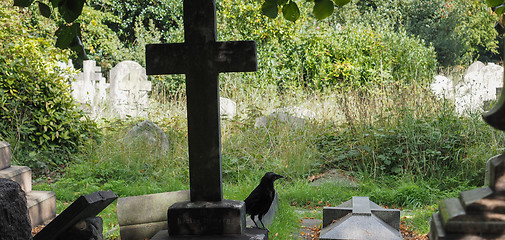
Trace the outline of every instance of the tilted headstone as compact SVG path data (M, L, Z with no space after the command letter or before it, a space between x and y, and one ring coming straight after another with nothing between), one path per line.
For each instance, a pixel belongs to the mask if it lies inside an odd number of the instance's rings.
M467 191L461 192L459 198L451 198L440 201L439 206L439 213L434 213L431 222L429 236L431 240L468 239L505 239L505 154L501 154L488 160L486 164L486 177L485 182L487 186ZM502 95L499 101L493 109L483 114L484 120L493 127L499 130L505 131L505 99Z
M25 193L21 188L19 184L11 180L3 178L0 178L0 239L25 239L27 240L32 238L31 233L31 226L27 206L27 201Z
M196 238L200 236L219 236L227 234L237 238L243 238L247 232L245 228L245 205L242 201L223 200L221 158L219 91L218 76L220 72L235 72L256 71L257 67L255 42L251 41L233 42L217 42L216 23L216 6L214 0L183 1L183 11L185 42L170 44L152 44L146 46L146 66L148 74L186 74L186 82L190 183L190 195L191 201L174 204L168 211L169 237L192 236ZM253 239L262 239L267 238L267 231L259 235L255 235Z
M364 240L369 239L403 239L399 230L400 226L400 211L396 209L385 209L371 201L366 197L352 197L352 199L336 207L327 207L323 208L323 229L321 230L319 239L323 240L338 239L360 239Z
M151 90L152 86L151 82L147 80L146 70L142 66L135 62L131 61L123 61L110 70L110 98L111 106L120 118L126 118L127 116L136 117L146 117L147 113L146 111L149 107L149 103L148 94Z
M34 238L34 240L52 240L61 239L87 240L90 238L80 239L76 238L76 228L78 229L80 225L84 225L84 231L88 233L88 227L93 229L93 222L97 221L92 219L118 197L110 190L108 191L100 191L92 193L88 195L84 195L80 197L75 201L52 221L39 232Z

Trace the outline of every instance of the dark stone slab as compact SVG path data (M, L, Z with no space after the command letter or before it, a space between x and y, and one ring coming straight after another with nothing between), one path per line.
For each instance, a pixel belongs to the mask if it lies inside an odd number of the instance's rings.
M11 165L11 147L9 143L4 141L0 141L0 170L7 168L9 168Z
M174 237L169 235L168 230L164 230L157 233L151 240L186 240L190 239L201 240L217 240L221 239L238 240L268 240L268 231L264 229L254 228L248 228L241 234L217 235L191 236L182 236Z
M37 234L34 238L36 240L47 240L58 239L60 236L80 222L91 217L94 217L104 209L118 197L110 190L108 191L100 191L81 196Z
M171 236L199 235L241 234L245 228L245 202L229 200L224 200L220 202L179 202L172 205L168 211L168 219L169 231Z
M0 239L31 239L31 228L30 219L28 213L26 196L24 191L23 191L18 183L8 179L0 178Z

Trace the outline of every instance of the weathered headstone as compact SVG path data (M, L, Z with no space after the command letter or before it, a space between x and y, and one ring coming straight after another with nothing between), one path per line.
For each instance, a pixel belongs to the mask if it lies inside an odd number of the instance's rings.
M223 119L233 119L236 115L236 103L230 99L226 98L220 97L220 114Z
M227 42L217 42L216 23L216 6L214 0L203 1L183 1L185 43L146 45L146 66L148 74L186 74L186 81L190 182L190 195L191 201L174 204L168 211L169 236L175 238L182 236L219 236L227 234L240 238L244 238L247 231L245 227L245 205L242 201L223 200L221 160L219 89L218 76L220 72L235 72L256 71L257 67L255 42L251 41ZM267 237L267 232L253 237L261 239Z
M298 107L285 107L283 108L278 108L273 111L273 113L267 116L263 116L256 119L255 123L255 127L266 127L274 121L282 122L290 125L291 127L296 128L304 126L305 122L308 120L315 119L316 115L313 111L306 109Z
M400 226L400 211L395 209L385 209L371 201L366 197L352 197L352 199L336 207L327 207L323 208L323 228L321 231L319 239L323 240L338 239L392 239L403 239L399 230Z
M144 120L138 124L133 127L126 135L124 139L125 144L132 147L145 149L147 146L164 151L169 151L169 141L164 131L160 128L154 123L149 120Z
M486 174L485 183L487 186L467 191L461 192L459 198L451 198L442 200L439 204L439 213L433 214L431 223L429 236L431 240L468 239L505 239L505 154L501 154L488 160L486 164ZM493 127L499 130L505 131L505 99L503 94L499 101L493 109L483 114L484 120Z
M142 66L135 62L131 61L123 61L110 70L110 98L111 106L120 118L126 118L127 116L136 117L146 117L147 113L146 111L149 107L149 103L148 94L151 90L152 86L151 82L147 80L146 70Z
M95 61L91 60L85 60L83 63L83 71L77 75L71 85L72 91L72 96L77 102L81 104L81 108L89 113L93 117L103 111L102 106L106 104L106 93L108 86L104 77L102 77L101 68L97 66Z
M27 201L25 193L21 188L19 184L11 180L3 178L0 178L0 239L31 239L31 226L27 206Z
M455 105L455 109L458 114L462 115L470 113L482 112L486 104L491 101L495 101L503 86L503 67L492 63L485 64L479 61L478 61L470 65L461 81L455 83L450 79L441 75L434 77L434 81L430 86L432 91L436 96L454 101Z
M51 240L62 239L88 240L89 238L81 239L75 238L80 235L88 232L88 228L99 230L98 227L93 227L95 220L92 219L118 197L110 190L108 191L101 191L81 196L45 227L33 238L36 240ZM75 230L80 228L79 226L84 224L84 232Z

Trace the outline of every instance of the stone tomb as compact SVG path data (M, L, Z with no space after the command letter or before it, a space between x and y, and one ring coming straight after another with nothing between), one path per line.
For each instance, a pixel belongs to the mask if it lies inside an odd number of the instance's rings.
M366 197L352 197L352 199L336 207L327 207L323 208L323 228L320 233L320 240L339 239L388 239L392 240L397 239L402 239L400 231L400 211L395 209L385 209L371 201Z
M264 239L269 237L266 230L255 231L245 228L245 203L240 201L223 200L221 158L219 88L218 74L222 72L239 72L256 71L257 67L255 42L251 41L225 42L217 42L216 19L216 5L214 0L203 1L183 1L183 11L185 42L169 44L151 44L146 46L146 66L147 74L186 74L186 82L188 131L189 164L190 172L190 201L180 202L171 206L168 211L168 220L169 230L160 232L152 239L177 239L190 237L197 239L221 239L226 237L233 239Z
M38 233L38 234L34 236L34 240L72 240L87 240L90 238L80 238L81 232L90 228L94 228L91 234L102 235L101 219L97 221L94 217L104 209L118 197L110 190L108 191L101 191L81 196Z
M18 183L26 194L28 211L30 218L32 227L45 224L51 220L56 216L56 197L54 193L49 191L32 191L32 173L30 167L11 165L11 148L9 142L0 142L0 178L4 178L12 180Z
M459 198L451 198L442 200L439 204L439 213L433 214L429 236L431 240L461 239L465 238L478 240L479 239L505 239L505 153L489 159L486 165L486 182L487 186L467 191L461 192Z

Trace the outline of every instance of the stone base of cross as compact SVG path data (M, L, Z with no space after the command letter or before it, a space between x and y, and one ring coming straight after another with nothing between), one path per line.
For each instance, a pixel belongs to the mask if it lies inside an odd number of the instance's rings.
M186 82L190 183L190 201L177 203L170 207L168 211L168 231L163 231L152 238L157 240L164 239L253 239L257 240L268 239L268 231L261 229L246 229L245 220L245 203L240 201L223 200L222 185L221 152L219 102L219 86L218 75L222 72L248 72L257 70L256 51L255 41L218 42L216 31L216 8L214 0L185 0L183 4L185 42L169 44L151 44L146 46L146 71L147 75L170 74L186 74Z

